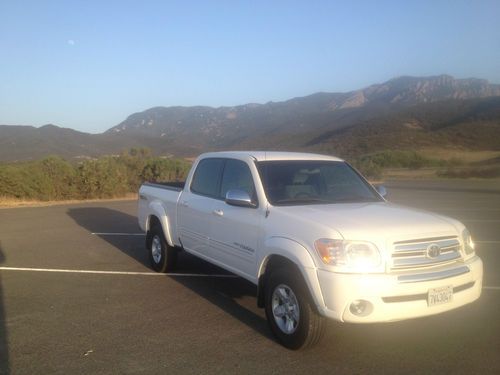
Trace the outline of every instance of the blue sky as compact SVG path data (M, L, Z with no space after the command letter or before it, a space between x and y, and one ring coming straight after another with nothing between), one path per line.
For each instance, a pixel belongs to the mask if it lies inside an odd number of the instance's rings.
M101 132L119 123L132 113L156 106L194 105L227 106L255 102L279 101L320 91L339 92L357 89L401 75L419 76L449 74L457 78L478 77L500 84L500 1L271 1L125 1L39 1L1 0L0 8L0 124L38 126L49 123L93 133Z

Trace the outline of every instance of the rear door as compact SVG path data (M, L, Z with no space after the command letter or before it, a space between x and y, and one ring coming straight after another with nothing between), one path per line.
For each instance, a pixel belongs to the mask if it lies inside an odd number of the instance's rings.
M207 158L201 160L197 166L192 179L191 185L185 189L181 196L178 206L178 214L177 219L180 239L183 246L188 252L192 252L203 258L211 258L208 242L210 234L210 229L214 215L214 204L219 198L220 184L224 163L224 159L218 158Z

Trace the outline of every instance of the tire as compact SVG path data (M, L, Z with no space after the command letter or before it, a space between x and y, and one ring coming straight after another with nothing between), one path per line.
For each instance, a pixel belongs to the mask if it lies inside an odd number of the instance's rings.
M146 247L148 251L151 267L157 272L163 273L171 271L175 268L177 257L177 250L174 248L169 246L166 241L162 229L157 224L148 231L146 242Z
M285 269L281 268L273 272L270 276L267 283L265 295L266 302L265 307L266 316L272 332L281 344L287 348L294 350L303 349L313 346L319 342L323 336L325 329L325 318L319 315L312 303L305 284L299 275L294 275L297 271L289 269Z

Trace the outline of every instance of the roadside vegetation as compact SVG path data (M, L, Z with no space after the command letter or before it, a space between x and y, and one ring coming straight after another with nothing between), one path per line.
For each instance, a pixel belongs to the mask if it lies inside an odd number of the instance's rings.
M402 168L416 170L425 167L442 167L451 162L442 160L430 158L422 155L415 151L386 150L381 152L363 155L353 159L352 162L357 169L366 176L370 178L381 178L383 174L383 169L394 168ZM450 163L460 164L460 161L454 161Z
M387 150L381 152L373 153L351 158L350 161L359 171L369 178L374 179L378 179L382 178L387 170L393 170L397 169L415 171L425 169L434 169L434 176L440 177L457 178L495 178L500 177L500 166L497 159L492 159L494 165L479 166L477 162L466 162L464 158L453 157L444 159L429 156L425 154L415 151Z
M17 163L0 164L0 196L4 199L43 201L78 200L112 198L125 196L130 193L136 193L143 181L172 181L184 179L190 167L190 162L179 159L153 157L148 149L132 149L117 156L107 156L96 159L90 159L77 163L73 163L57 156L50 156L38 161Z
M492 166L490 167L464 168L450 167L444 170L436 172L439 177L455 178L496 178L500 177L500 166Z
M133 148L119 155L101 157L97 159L90 159L79 162L70 162L58 156L50 156L37 161L10 163L0 163L0 205L7 206L33 202L68 201L118 198L135 196L140 185L145 181L163 182L184 180L190 168L191 163L183 159L153 157L148 149ZM497 152L488 154L480 161L476 154L472 160L467 160L467 153L463 153L463 159L456 156L444 158L428 152L387 150L346 159L370 180L379 180L391 175L387 172L392 171L392 178L405 178L410 173L422 177L461 178L500 178L500 157Z

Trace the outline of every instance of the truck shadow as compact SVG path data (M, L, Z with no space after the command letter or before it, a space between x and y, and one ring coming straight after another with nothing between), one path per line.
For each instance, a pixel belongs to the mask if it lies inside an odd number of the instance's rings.
M137 218L133 216L120 211L102 207L84 207L82 208L71 208L67 210L67 214L80 226L100 238L138 262L146 266L149 265L147 254L144 249L144 236L138 235L142 232L137 223ZM112 233L130 234L132 235L108 235Z
M253 303L256 307L256 287L244 279L237 277L218 267L185 252L180 252L175 274L165 275L184 287L189 289L228 314L271 340L271 335L268 330L266 320L262 317L238 303L239 299L254 298ZM148 254L144 246L145 236L116 236L108 235L104 233L132 233L137 234L141 232L138 226L136 217L117 210L101 207L86 207L84 208L69 208L67 213L78 225L101 238L118 250L124 253L139 263L149 268L149 261ZM196 275L214 275L214 276L197 277ZM215 275L223 275L231 277L219 277ZM192 278L186 274L195 275Z
M9 374L9 358L7 336L8 332L7 332L5 311L4 308L3 287L1 273L0 274L0 374ZM5 261L5 257L0 242L0 264L3 264Z
M258 310L256 298L257 290L255 286L244 279L230 274L223 270L189 254L182 252L179 257L176 273L214 274L214 277L187 277L183 276L167 275L182 286L187 288L194 292L206 300L268 339L273 340L265 318L252 310ZM251 310L238 302L240 301L245 302L252 306ZM216 275L226 275L230 277L219 277Z

